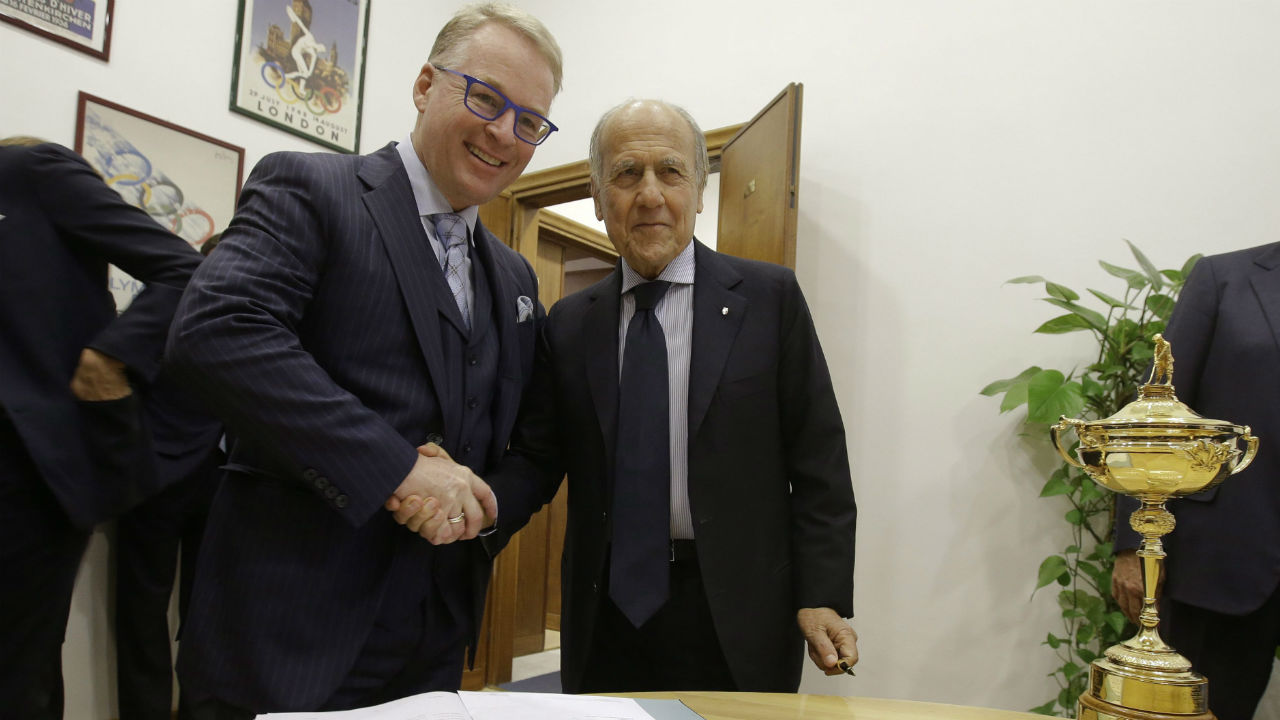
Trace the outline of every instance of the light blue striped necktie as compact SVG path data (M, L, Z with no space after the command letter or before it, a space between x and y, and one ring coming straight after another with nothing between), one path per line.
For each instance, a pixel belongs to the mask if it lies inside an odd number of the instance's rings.
M445 253L442 263L442 269L459 310L465 327L469 331L471 327L470 311L467 296L467 280L465 265L467 250L467 226L462 217L454 212L429 215L438 237L445 249Z

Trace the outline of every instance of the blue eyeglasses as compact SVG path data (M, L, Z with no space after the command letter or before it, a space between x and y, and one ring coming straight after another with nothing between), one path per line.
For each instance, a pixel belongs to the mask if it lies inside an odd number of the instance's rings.
M521 140L535 146L545 141L550 134L559 129L542 115L512 102L506 95L492 86L472 76L442 67L435 69L465 78L467 84L464 99L464 106L476 116L487 121L495 120L502 116L509 108L515 111L514 135Z

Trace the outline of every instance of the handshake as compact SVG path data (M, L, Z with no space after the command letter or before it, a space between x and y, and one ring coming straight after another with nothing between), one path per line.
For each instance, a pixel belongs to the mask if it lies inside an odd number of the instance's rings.
M438 545L475 538L482 530L494 524L498 515L497 499L490 487L467 467L455 463L445 451L433 442L418 448L419 455L409 474L384 505L398 523L432 543Z

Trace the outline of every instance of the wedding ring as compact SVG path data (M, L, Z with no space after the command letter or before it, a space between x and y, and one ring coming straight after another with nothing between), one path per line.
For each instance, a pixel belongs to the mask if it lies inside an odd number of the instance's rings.
M461 522L465 519L465 512L461 512L456 516L447 518L447 522L451 524L455 524Z

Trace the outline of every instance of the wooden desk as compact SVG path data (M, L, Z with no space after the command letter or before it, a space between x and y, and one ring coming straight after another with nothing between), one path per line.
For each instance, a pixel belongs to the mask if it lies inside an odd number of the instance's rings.
M707 720L1044 720L1044 716L1028 713L963 706L900 700L801 694L706 692L654 692L650 693L621 693L617 695L636 698L678 699Z

